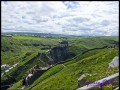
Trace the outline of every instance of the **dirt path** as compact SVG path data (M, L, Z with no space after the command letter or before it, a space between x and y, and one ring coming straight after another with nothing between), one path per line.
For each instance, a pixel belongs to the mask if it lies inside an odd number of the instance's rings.
M67 67L63 64L62 64L64 68Z

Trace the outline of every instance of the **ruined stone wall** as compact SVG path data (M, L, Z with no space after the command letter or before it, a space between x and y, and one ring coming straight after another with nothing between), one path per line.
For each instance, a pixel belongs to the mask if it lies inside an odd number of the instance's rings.
M40 70L36 72L35 72L32 77L27 80L25 84L27 87L27 85L31 85L39 76L43 74L46 70Z
M28 71L28 73L23 76L23 85L28 86L32 84L35 80L47 70L49 69L42 70L38 65L36 65ZM32 76L29 76L30 75Z

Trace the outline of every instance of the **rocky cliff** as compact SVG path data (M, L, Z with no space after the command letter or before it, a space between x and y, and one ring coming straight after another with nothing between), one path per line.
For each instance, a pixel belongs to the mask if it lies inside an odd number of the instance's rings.
M68 47L68 42L66 41L62 41L64 42L60 42L60 44L56 46L51 49L46 53L42 53L40 54L40 58L42 61L43 59L45 63L46 61L46 63L52 65L50 64L55 64L61 62L61 61L65 61L67 59L71 56L73 55L69 52L68 48L69 46ZM75 55L74 54L74 56L75 56Z
M59 46L52 48L50 51L50 55L54 62L55 63L66 60L67 59L68 51L68 46Z

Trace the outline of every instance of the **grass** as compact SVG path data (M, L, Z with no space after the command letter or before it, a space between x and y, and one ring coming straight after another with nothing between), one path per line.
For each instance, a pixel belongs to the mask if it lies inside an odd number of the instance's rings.
M77 81L81 74L88 73L93 74L97 73L97 74L92 76L92 77L89 76L84 79L90 81L95 81L99 79L101 79L114 73L118 72L118 68L110 69L108 69L108 65L112 60L114 56L118 55L118 50L116 47L115 49L109 49L110 50L111 50L111 53L108 52L108 49L107 49L97 50L93 50L86 53L85 54L76 56L77 57L68 62L64 63L65 67L61 64L57 65L50 69L41 76L29 87L24 90L38 90L40 87L40 90L74 90L78 88L78 81ZM98 59L97 63L96 60L96 59ZM106 58L101 58L104 57ZM73 61L75 62L72 62ZM106 73L103 73L104 72Z
M38 85L36 85L36 86L31 89L33 90L38 90L38 88L41 88L41 90L69 90L67 89L72 90L74 90L78 88L78 84L77 80L79 77L81 75L85 73L89 73L93 74L96 73L98 74L91 77L87 77L84 79L88 80L95 81L111 74L118 72L118 68L113 69L111 70L112 69L107 69L108 65L109 61L110 63L114 57L114 56L118 55L117 49L114 49L111 54L110 54L104 51L107 51L105 50L104 50L99 53L92 56L87 57L82 59L81 61L79 58L80 56L75 59L79 59L79 61L76 60L77 62L71 64L71 63L67 65L65 69L63 69L63 70L52 77L48 77L50 78L46 80L48 81L43 81L42 83L38 83ZM96 65L96 59L101 57L102 56L105 55L107 56L103 59L99 59L99 60ZM105 71L107 70L108 73L106 73ZM105 72L104 74L101 72Z
M68 61L63 64L59 64L53 67L40 76L37 80L33 82L33 84L29 87L25 89L30 90L39 90L40 87L40 90L74 90L79 87L78 86L78 81L77 81L80 76L81 75L85 73L90 73L92 74L97 73L97 74L91 77L87 77L84 79L94 81L105 77L111 74L118 72L118 68L111 69L107 69L108 65L108 64L113 58L113 57L118 55L118 48L113 48L97 49L89 51L83 54L81 53L83 52L90 49L103 47L104 46L112 46L116 45L112 42L114 41L118 41L118 37L70 37L65 40L68 40L69 46L69 52L73 52L77 55ZM2 48L1 52L2 56L1 59L2 59L1 64L7 64L12 65L18 62L19 62L19 65L11 70L8 74L2 77L2 80L6 80L12 77L13 73L18 70L18 68L27 66L27 68L22 71L17 75L15 77L16 81L10 89L9 87L10 90L20 88L22 87L22 76L31 68L35 65L38 64L41 66L45 66L44 61L45 60L40 60L39 56L37 56L39 51L43 53L47 51L53 47L59 44L59 42L63 40L63 38L45 38L41 37L21 36L14 36L12 37L2 37Z
M29 52L34 52L38 51L42 52L46 51L52 47L58 44L60 40L61 39L56 40L58 39L52 39L48 38L50 39L44 38L35 37L21 36L15 36L11 37L2 37L2 46L1 44L2 48L1 53L2 55L1 60L2 58L1 64L8 64L13 65L13 64L18 62L19 61L23 59L22 56L23 58L25 54ZM45 49L42 49L43 48Z
M32 84L30 88L29 86L29 89L41 82L45 80L49 77L56 74L63 69L63 65L58 65L50 69L46 72L43 74L45 75L43 75L33 83L33 86ZM12 87L7 90L10 90L22 87L22 82L21 81L23 80L20 80L20 81L14 84L13 85ZM19 84L18 85L18 83L19 83Z
M13 36L14 39L18 39L29 40L41 40L41 38L40 37L36 37L26 36Z
M13 84L13 86L7 90L14 90L22 87L22 80L18 81L17 83Z

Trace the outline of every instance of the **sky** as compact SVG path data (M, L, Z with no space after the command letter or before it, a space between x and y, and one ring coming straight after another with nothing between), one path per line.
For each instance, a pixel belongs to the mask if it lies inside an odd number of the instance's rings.
M2 23L1 21L2 28L2 32L30 32L43 33L62 34L71 35L90 36L118 36L119 30L119 2L117 1L2 1L1 12Z

